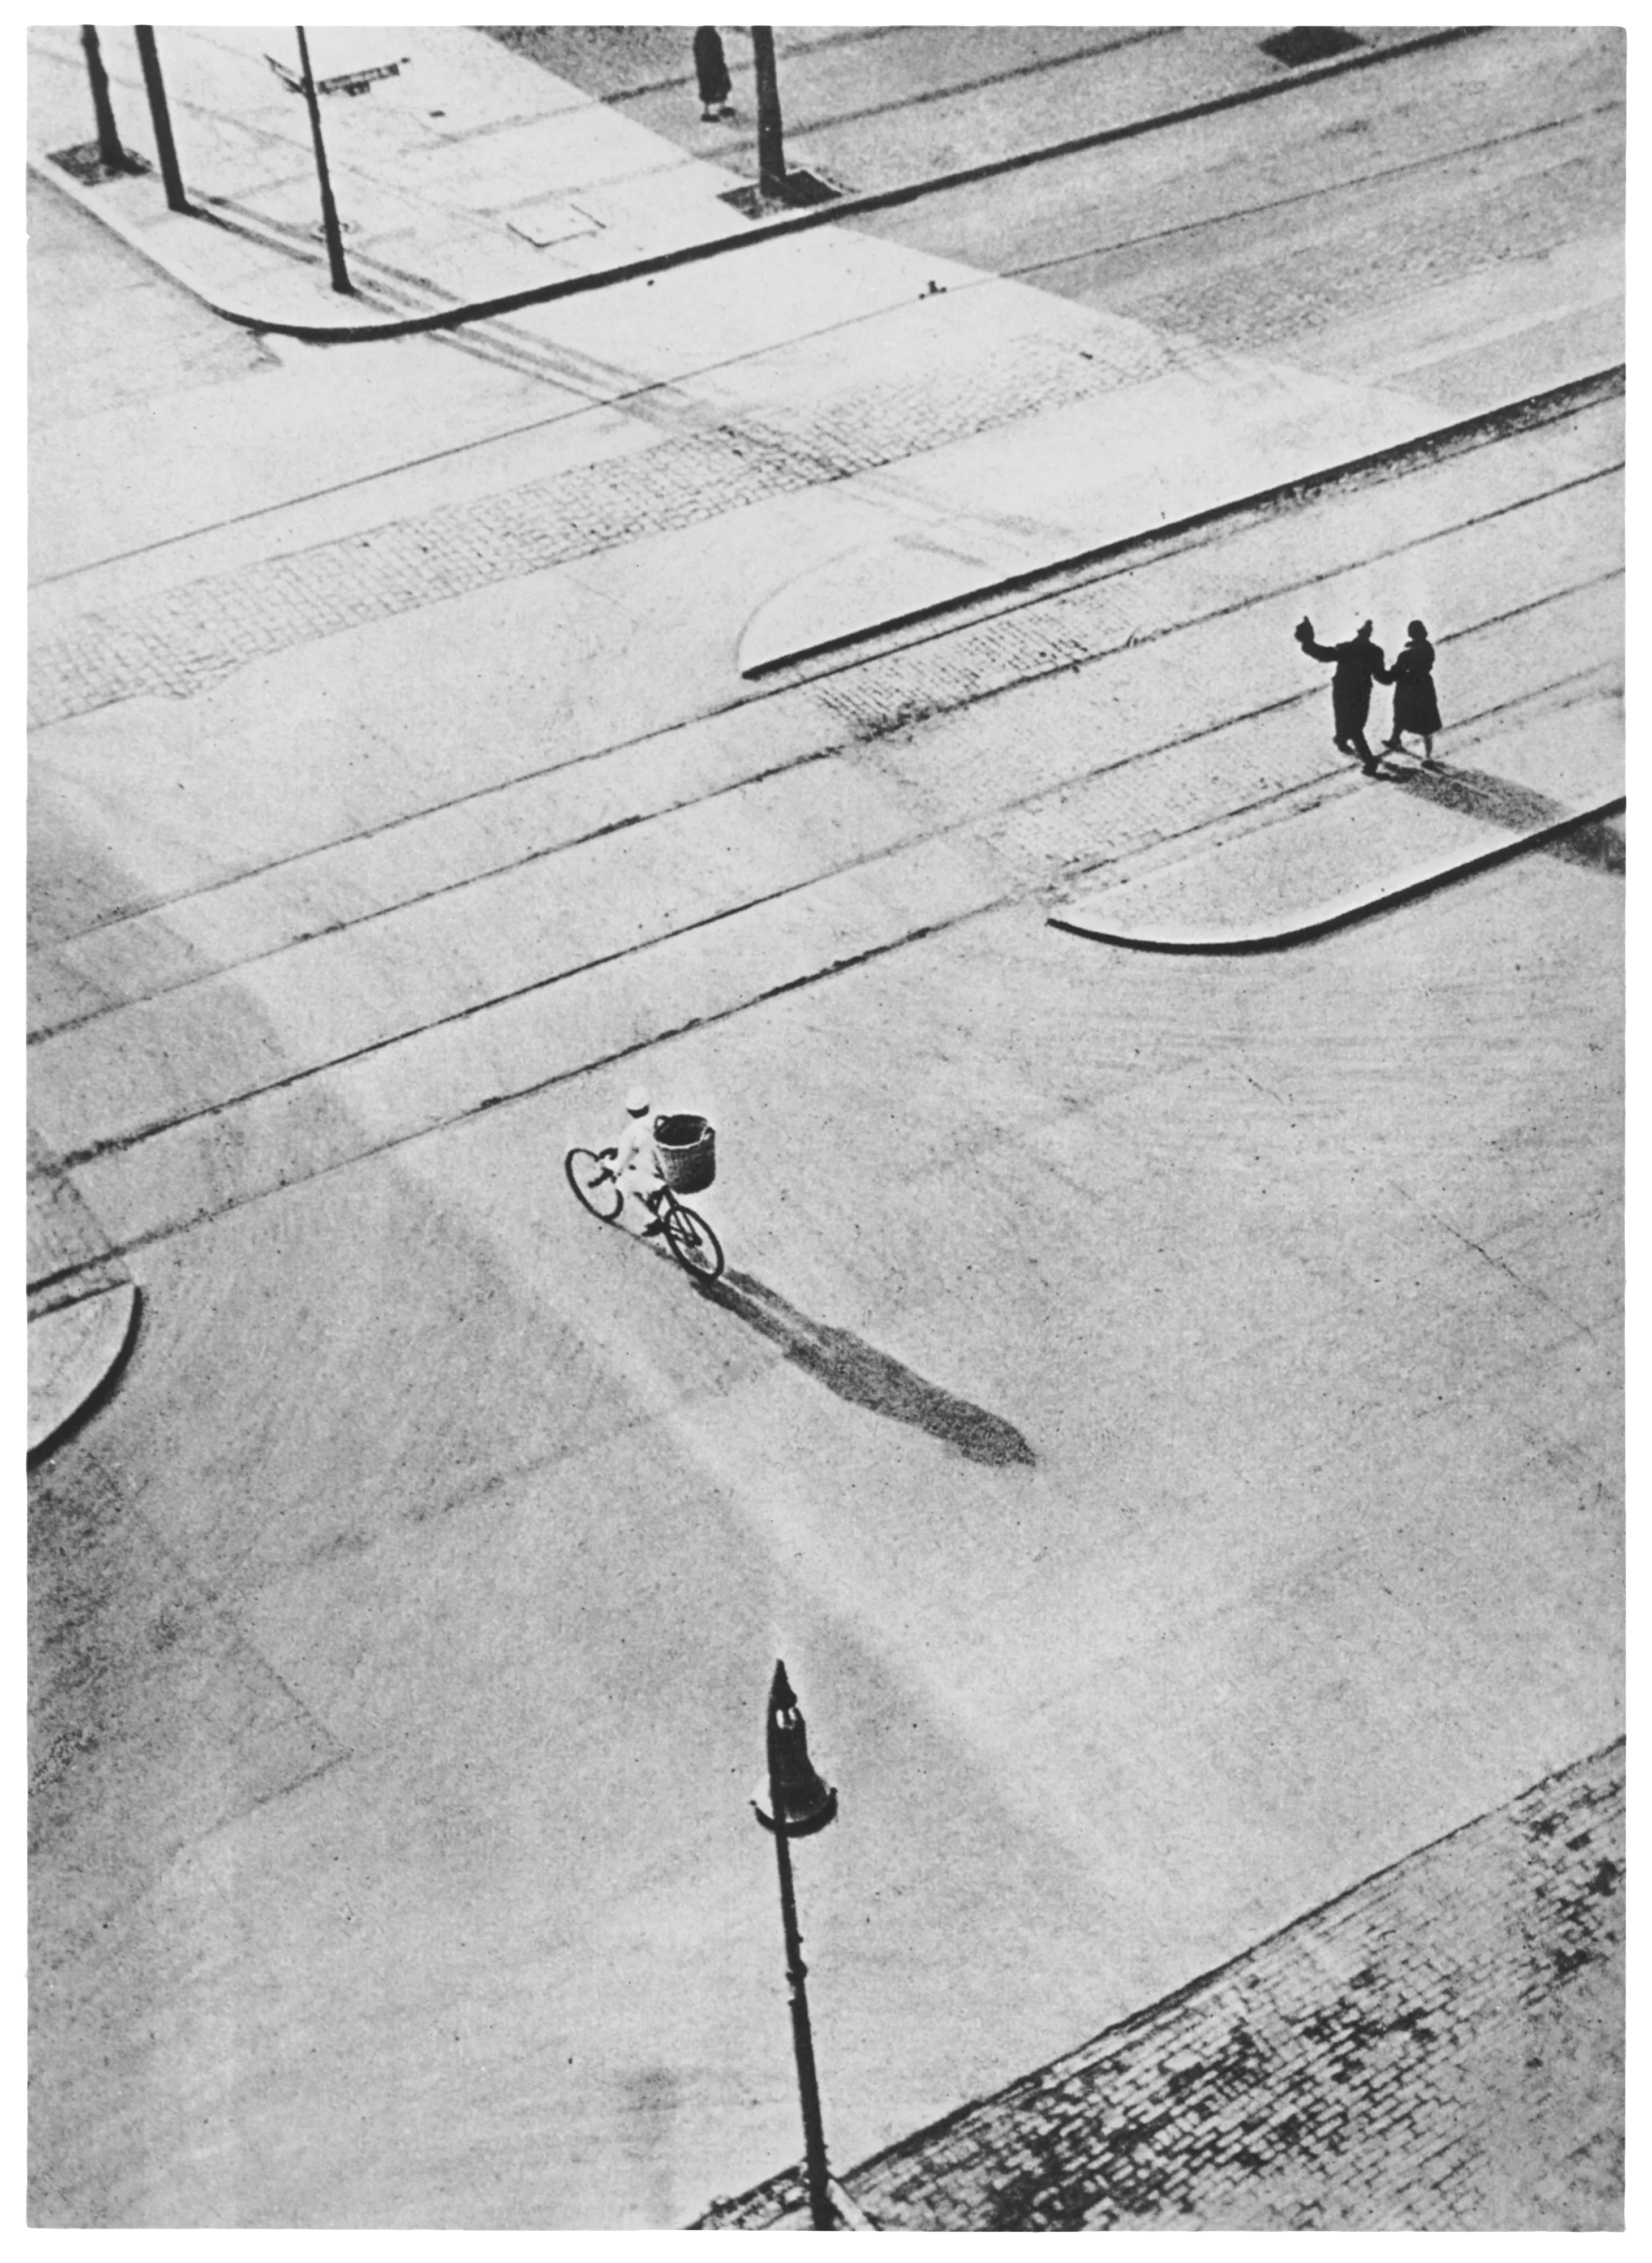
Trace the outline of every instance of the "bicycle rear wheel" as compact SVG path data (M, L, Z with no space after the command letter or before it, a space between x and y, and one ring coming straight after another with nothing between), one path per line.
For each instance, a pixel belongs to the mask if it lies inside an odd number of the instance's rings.
M575 1146L565 1156L565 1171L571 1189L584 1207L603 1222L613 1222L624 1203L624 1193L615 1180L605 1175L616 1152L613 1148L598 1152Z
M698 1278L714 1282L723 1272L724 1254L714 1231L697 1213L677 1203L667 1211L664 1221L666 1239L677 1261Z

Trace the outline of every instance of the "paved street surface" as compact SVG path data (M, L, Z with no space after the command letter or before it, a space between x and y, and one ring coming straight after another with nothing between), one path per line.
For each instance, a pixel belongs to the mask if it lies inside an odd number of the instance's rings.
M953 27L944 43L916 26L777 27L777 74L788 164L813 169L847 194L877 192L1199 104L1238 90L1270 87L1288 76L1285 65L1262 50L1257 33L1235 26L1058 26L1024 25ZM733 119L703 120L687 32L560 25L496 29L493 36L663 137L750 180L757 174L755 84L749 34L739 26L724 33ZM1368 52L1419 35L1395 27L1359 27L1354 33Z
M316 348L228 327L45 182L32 183L31 1132L144 1312L120 1389L33 1476L36 1800L34 2222L56 2224L669 2225L797 2157L772 1855L748 1809L772 1661L784 1656L844 1811L796 1861L829 2133L848 2163L1060 2053L1619 1733L1621 822L1596 828L1310 946L1263 958L1142 955L1059 931L1047 915L1101 887L1183 902L1199 862L1269 823L1318 870L1386 874L1423 825L1520 826L1622 794L1620 37L1494 33L979 190L442 336ZM634 1081L717 1123L725 1279L711 1292L569 1198L562 1150L613 1138ZM1338 639L1370 614L1390 651L1418 613L1438 644L1445 770L1366 783L1332 747L1328 677L1291 640L1301 614ZM1091 569L879 636L890 615L1110 540L1129 546ZM1153 530L1387 448L1392 460L1155 540ZM1426 435L1559 387L1566 394L1442 447ZM571 83L478 34L451 34L511 69Z

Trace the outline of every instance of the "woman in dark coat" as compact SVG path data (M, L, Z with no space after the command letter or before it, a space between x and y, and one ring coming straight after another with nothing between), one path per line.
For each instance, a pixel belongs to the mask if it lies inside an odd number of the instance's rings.
M716 27L700 27L696 30L693 41L693 55L704 121L713 121L719 117L727 119L735 115L728 101L732 87L721 35Z
M1396 655L1392 668L1378 679L1395 686L1392 729L1383 746L1386 751L1402 752L1402 735L1408 732L1423 737L1425 761L1431 761L1433 735L1442 727L1432 678L1435 654L1424 624L1418 619L1408 624L1408 645Z

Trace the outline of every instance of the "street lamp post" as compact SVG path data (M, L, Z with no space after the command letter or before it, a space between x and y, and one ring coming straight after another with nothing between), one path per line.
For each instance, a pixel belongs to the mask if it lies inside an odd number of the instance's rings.
M97 27L89 25L81 26L81 39L86 59L96 123L99 159L106 172L116 173L132 170L120 143L112 107L106 69L103 62Z
M134 28L151 117L159 164L169 208L177 213L187 213L192 210L184 189L170 126L169 110L153 27L138 25Z
M763 195L783 199L786 197L786 176L772 27L750 27L757 97L759 187Z
M752 1802L758 1821L775 1838L793 2042L805 2137L806 2174L812 2229L821 2231L838 2228L832 2201L812 2040L789 1848L790 1840L813 1834L832 1822L837 1811L837 1793L823 1782L808 1761L805 1725L781 1661L777 1661L767 1706L767 1777Z
M354 295L345 263L340 228L326 161L318 98L311 67L305 30L296 26L303 90L309 116L319 182L323 231L328 252L332 287L339 293Z

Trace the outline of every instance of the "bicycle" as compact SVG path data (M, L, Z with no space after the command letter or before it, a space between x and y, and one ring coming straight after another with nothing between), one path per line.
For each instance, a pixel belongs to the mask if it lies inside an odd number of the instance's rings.
M724 1254L714 1231L701 1216L679 1201L670 1187L663 1184L656 1212L672 1256L693 1277L710 1282L719 1279L724 1269ZM611 1146L597 1152L576 1146L567 1151L564 1168L570 1187L583 1207L603 1223L616 1223L624 1206L625 1196L612 1168L618 1151Z

